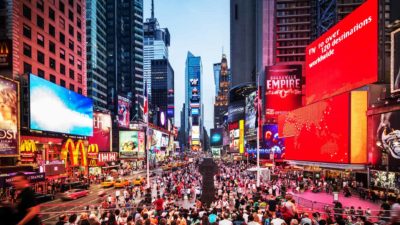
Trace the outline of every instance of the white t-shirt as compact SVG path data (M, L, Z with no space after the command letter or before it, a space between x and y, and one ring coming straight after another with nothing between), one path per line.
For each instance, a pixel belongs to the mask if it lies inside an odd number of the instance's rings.
M272 220L271 223L273 225L281 225L286 222L284 220L279 218L276 218Z
M234 224L230 221L226 219L219 221L219 225L232 225Z

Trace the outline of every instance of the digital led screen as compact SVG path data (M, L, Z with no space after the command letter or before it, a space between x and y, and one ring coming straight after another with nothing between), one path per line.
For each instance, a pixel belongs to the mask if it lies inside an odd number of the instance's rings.
M199 115L199 108L192 108L192 115Z
M347 93L294 110L285 115L279 116L279 126L283 129L279 131L285 139L285 158L289 160L312 161L338 163L349 163L349 118L349 108L350 100L349 95Z
M223 129L221 128L217 128L215 129L211 129L210 133L210 145L213 146L222 146L223 144Z
M302 65L276 65L267 67L266 68L266 79L265 84L266 90L265 94L266 100L266 114L267 118L274 118L279 115L291 110L295 109L301 106L302 102L302 84L301 80L302 76Z
M6 79L0 77L0 94L2 102L0 112L1 113L0 120L0 155L17 155L18 153L18 98L18 86L16 82Z
M35 130L48 131L73 135L92 136L93 134L93 102L91 99L55 84L32 74L30 74L30 129Z
M143 132L133 131L120 131L119 134L119 147L120 157L123 158L129 158L136 155L140 152L144 152L145 149L144 144L144 134Z
M192 140L199 140L200 138L200 127L198 126L192 126Z
M331 97L363 86L378 81L378 4L378 0L368 0L317 39L306 48L306 68L305 70L307 79L306 98L307 104Z
M228 108L228 122L231 123L244 119L245 115L245 101L238 101L234 102L230 102Z
M255 106L255 101L257 96L257 92L253 92L248 96L246 97L245 114L245 135L247 136L251 136L256 135L256 124L257 110Z
M281 159L285 151L284 138L280 138L279 136L278 129L278 125L276 124L268 124L263 126L263 130L262 134L263 134L262 138L263 142L263 146L266 152L274 153L275 154L275 158Z
M118 96L118 123L119 127L128 128L129 128L130 122L130 113L131 101L127 98L120 96Z
M93 136L88 139L90 143L98 145L99 151L105 152L110 151L111 143L111 115L109 114L98 112L94 112L93 117Z
M391 33L391 92L394 93L400 92L400 28Z

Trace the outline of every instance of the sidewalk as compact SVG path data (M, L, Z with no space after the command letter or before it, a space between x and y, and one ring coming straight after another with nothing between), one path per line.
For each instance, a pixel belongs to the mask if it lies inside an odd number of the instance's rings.
M329 194L325 192L315 193L308 191L301 193L294 193L290 191L289 193L295 196L295 200L297 200L301 202L297 202L304 207L310 208L314 206L329 205L333 205L333 195ZM361 199L358 196L346 197L341 193L339 193L339 199L338 197L339 202L341 202L343 206L343 208L348 207L354 206L356 209L360 206L361 208L365 210L365 209L369 208L373 211L379 211L380 207L380 203L373 203L372 201ZM310 203L303 205L302 205L302 199L304 204L307 200Z

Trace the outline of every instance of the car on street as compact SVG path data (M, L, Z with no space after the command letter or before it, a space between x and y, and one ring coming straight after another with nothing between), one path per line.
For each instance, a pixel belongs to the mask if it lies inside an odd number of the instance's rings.
M74 200L83 197L87 196L89 193L89 191L84 189L72 189L70 190L65 192L61 195L61 199L64 200Z
M35 198L37 203L39 204L50 201L55 199L55 195L53 194L39 193L35 193Z
M142 177L138 177L133 180L133 184L134 186L138 186L142 185L145 181L146 180Z
M101 183L101 185L103 188L112 187L114 185L114 181L112 179L109 179L105 180L105 181Z
M115 181L114 186L116 188L123 188L127 186L129 186L129 181L125 179L124 180L120 179L119 179Z

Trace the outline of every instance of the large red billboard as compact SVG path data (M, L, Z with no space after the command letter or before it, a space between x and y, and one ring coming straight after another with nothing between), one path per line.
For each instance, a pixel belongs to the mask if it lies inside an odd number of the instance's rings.
M99 151L104 152L109 152L111 145L110 147L111 140L110 142L111 134L111 118L110 114L103 113L99 112L94 112L93 117L93 136L89 138L89 142L93 144L97 144L99 148Z
M336 25L312 43L306 49L306 103L308 104L361 87L367 84L373 83L378 81L378 0L368 0Z
M276 65L274 66L270 66L266 68L266 85L265 83L266 91L265 95L266 99L266 116L269 118L273 118L278 115L297 108L302 105L302 93L301 89L302 65Z

